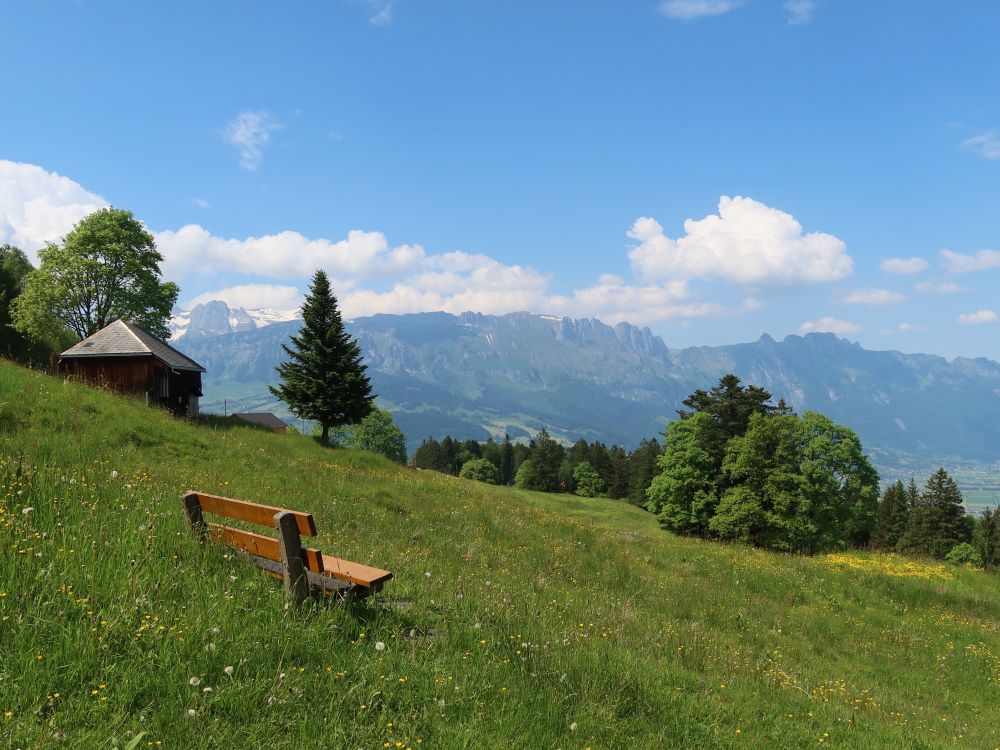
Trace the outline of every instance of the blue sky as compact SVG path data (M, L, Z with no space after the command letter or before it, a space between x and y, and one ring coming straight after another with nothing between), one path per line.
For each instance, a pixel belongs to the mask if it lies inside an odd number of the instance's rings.
M672 346L726 343L830 329L869 347L1000 358L1000 60L994 49L1000 6L986 1L955 4L824 0L685 0L618 2L437 2L433 0L331 0L295 4L79 2L4 3L5 63L0 72L5 102L0 127L0 238L33 250L57 239L87 212L107 203L131 209L152 229L185 305L215 296L243 306L293 307L313 267L327 267L348 315L440 309L500 312L518 310L648 324Z

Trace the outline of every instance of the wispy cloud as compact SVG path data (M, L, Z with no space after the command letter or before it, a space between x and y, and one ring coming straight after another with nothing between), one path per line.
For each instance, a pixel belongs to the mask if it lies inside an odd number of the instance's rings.
M916 289L921 292L925 292L941 294L949 294L965 292L967 288L953 282L939 282L923 281L916 284Z
M929 267L928 261L918 257L912 257L910 258L890 258L882 261L880 267L883 272L902 275L911 275L921 272Z
M985 309L972 313L959 315L958 322L965 325L977 325L997 322L1000 318L995 311Z
M974 255L970 255L959 253L949 250L943 250L941 254L948 270L952 273L963 273L980 271L1000 267L1000 251L984 249L979 251Z
M210 207L210 202L203 198L194 198L192 201L197 207L206 209Z
M789 25L804 25L808 24L812 21L817 5L816 0L787 0L784 6L787 13L787 20Z
M246 111L241 113L227 125L225 132L225 139L240 150L240 166L247 170L256 170L260 165L263 155L262 149L270 140L271 133L284 127L267 111Z
M849 304L857 304L877 306L896 304L901 302L906 299L903 294L883 289L861 289L850 293L843 299L844 303Z
M374 25L387 25L393 21L393 11L396 0L356 0L368 10L370 22Z
M856 332L862 328L858 325L847 321L837 319L829 316L825 316L815 321L806 321L799 327L798 332L802 334L813 332L828 332L840 335Z
M975 151L982 157L988 159L1000 159L1000 133L995 129L991 129L968 139L961 143L963 147Z
M691 20L704 17L719 16L734 10L745 4L745 0L664 0L659 7L661 13L667 17L676 20Z

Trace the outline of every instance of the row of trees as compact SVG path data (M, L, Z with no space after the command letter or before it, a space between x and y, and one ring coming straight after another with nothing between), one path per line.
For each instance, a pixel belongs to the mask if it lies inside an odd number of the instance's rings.
M906 486L900 480L885 488L879 502L876 522L872 537L872 548L928 556L960 563L970 562L991 570L1000 565L1000 514L989 508L978 518L965 513L961 491L955 481L944 468L939 468L929 479L921 492L913 480Z
M446 436L441 442L431 437L425 439L414 455L413 466L494 483L547 492L568 492L590 497L603 496L641 504L645 502L645 492L657 471L657 460L662 450L656 439L645 440L632 452L616 445L609 447L601 442L589 442L582 438L568 449L551 437L547 430L541 429L528 444L513 443L507 435L501 443L490 439L485 442L472 440L460 441Z

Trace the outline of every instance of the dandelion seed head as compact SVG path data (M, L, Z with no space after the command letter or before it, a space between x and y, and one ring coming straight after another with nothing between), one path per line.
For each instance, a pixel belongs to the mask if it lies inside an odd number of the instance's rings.
M385 642L379 641L375 643L375 647L376 651L381 652L385 650L386 646Z
M190 686L195 687L199 686L202 680L197 676L192 676L188 682Z

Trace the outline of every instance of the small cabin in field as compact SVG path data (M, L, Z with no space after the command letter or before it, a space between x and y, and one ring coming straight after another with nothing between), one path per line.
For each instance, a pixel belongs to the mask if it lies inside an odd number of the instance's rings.
M243 421L263 427L279 433L285 433L288 425L272 413L234 413L232 416Z
M197 416L199 399L202 395L201 374L206 370L196 362L138 326L119 319L60 354L59 367L60 372L92 384L106 387L119 392L145 396L147 403L163 406L178 416Z

